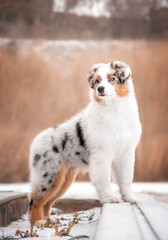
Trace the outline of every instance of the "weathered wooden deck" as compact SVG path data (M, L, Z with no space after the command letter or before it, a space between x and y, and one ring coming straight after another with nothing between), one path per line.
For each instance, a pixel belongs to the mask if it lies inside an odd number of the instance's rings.
M135 194L136 200L136 204L131 205L130 203L110 204L105 204L102 206L101 213L97 226L95 234L94 240L123 240L127 239L132 240L168 240L168 206L155 200L150 194L137 193ZM23 193L10 191L6 192L4 191L0 191L0 226L4 226L8 225L11 221L15 220L20 217L27 212L28 201L27 197L27 193ZM101 207L101 205L99 201L95 199L93 192L81 198L81 194L80 197L76 195L73 200L73 194L69 193L64 199L58 199L54 206L67 212L78 211L90 209L94 207ZM77 187L73 192L77 192L78 186ZM87 184L88 192L90 187ZM90 194L90 200L88 198Z
M95 236L95 240L106 240L104 239L112 240L116 239L121 240L129 239L130 240L168 240L168 207L165 205L155 200L147 194L138 194L136 197L137 202L133 206L129 203L111 204L104 204L102 208L101 215L97 226L97 230Z
M5 226L15 220L21 217L21 215L26 213L27 212L28 200L27 195L26 193L14 192L10 191L12 192L0 192L0 226Z

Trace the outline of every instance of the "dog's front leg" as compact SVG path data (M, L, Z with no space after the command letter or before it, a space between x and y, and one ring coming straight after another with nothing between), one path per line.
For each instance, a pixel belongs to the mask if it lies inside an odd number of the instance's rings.
M97 191L98 195L99 198L102 203L117 203L121 202L121 199L117 198L119 197L114 196L111 187L111 161L108 161L102 153L101 157L99 152L99 155L95 154L90 156L90 178L92 183L95 187Z
M133 197L132 189L131 187L133 179L134 171L135 154L135 150L130 149L126 154L125 152L124 156L119 160L118 158L118 161L114 162L113 167L115 168L113 168L115 175L115 179L119 186L122 198L124 201L132 203L135 203L135 199Z

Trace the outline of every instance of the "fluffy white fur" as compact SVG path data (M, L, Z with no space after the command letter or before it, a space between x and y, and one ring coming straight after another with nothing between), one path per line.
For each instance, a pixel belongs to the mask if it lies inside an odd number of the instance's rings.
M133 200L131 188L131 184L133 179L135 156L135 150L140 138L141 132L141 126L139 118L138 108L134 92L133 82L131 77L132 73L128 65L119 61L115 61L107 64L97 64L92 67L90 72L92 75L89 79L91 88L90 93L91 101L87 107L81 112L70 120L59 126L54 128L50 128L44 131L35 138L31 146L30 157L31 181L32 187L38 189L39 195L46 191L52 187L53 179L60 170L63 165L75 167L78 169L84 169L89 171L90 178L97 191L99 198L102 202L119 202L122 200L114 196L111 186L111 180L115 179L119 186L121 194L123 200L132 202ZM116 66L118 66L126 79L125 84L128 90L128 94L122 97L118 96L115 90L115 86L108 82L107 75L109 73L115 74ZM95 86L95 74L100 76L102 81ZM101 97L97 89L100 86L104 86L104 93ZM100 100L100 102L96 101L95 94Z

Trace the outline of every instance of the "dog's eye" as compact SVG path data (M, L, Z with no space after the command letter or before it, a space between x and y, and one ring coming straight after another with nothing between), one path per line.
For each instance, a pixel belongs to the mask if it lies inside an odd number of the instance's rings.
M109 78L109 82L113 82L115 79L116 78Z
M97 78L95 81L96 85L97 84L100 82Z

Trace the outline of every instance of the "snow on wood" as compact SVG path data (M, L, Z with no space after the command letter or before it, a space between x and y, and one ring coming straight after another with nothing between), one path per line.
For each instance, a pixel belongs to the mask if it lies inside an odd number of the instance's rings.
M65 239L69 240L72 236L75 239L76 236L83 236L83 237L79 239L93 239L97 223L97 219L99 218L100 210L100 208L93 208L93 209L86 211L78 212L77 221L76 223L72 228L69 234L63 237L58 236L55 229L54 225L52 226L45 226L42 228L36 226L35 225L33 229L37 234L39 236L34 238L36 240L55 239L54 240ZM23 230L23 236L26 231L30 232L30 224L28 219L28 215L27 214L22 216L23 217L16 221L12 222L9 226L1 228L0 229L0 239L21 239L20 236L16 237L15 234L18 229L21 233ZM73 213L67 214L61 213L58 209L52 208L52 212L55 214L52 214L52 218L55 222L58 227L58 230L61 231L61 229L67 228L70 222L74 220L74 215ZM27 240L31 240L32 238L33 237L28 237Z
M133 205L132 208L134 212L137 224L138 227L143 240L158 240L158 239L155 235L152 230L149 226L145 218L145 216L143 216L139 208L138 209L136 205Z
M167 240L168 238L168 208L167 206L156 201L152 198L147 195L141 195L141 197L137 200L137 204L140 209L142 215L145 215L146 219L148 222L150 226L153 230L154 235L159 239L163 240Z
M63 198L69 198L82 199L80 198L89 199L97 199L98 197L95 188L88 182L74 182L70 187L67 192L63 195ZM164 182L150 183L142 183L138 182L140 183L133 183L132 186L133 192L143 192L161 194L168 194L168 183ZM4 191L3 192L7 191L22 192L26 193L30 192L30 184L28 183L19 183L17 184L0 184L0 191ZM112 188L114 191L118 191L118 188L116 184L112 184Z
M116 239L123 240L127 239L132 240L144 239L145 240L168 240L168 208L167 206L156 201L153 198L146 194L136 194L135 196L136 200L136 204L132 205L130 203L112 204L104 204L100 218L97 228L95 240L102 240L106 239L111 240Z
M132 210L131 205L128 203L121 203L119 204L104 204L100 218L96 233L95 240L102 240L106 239L111 240L116 239L123 240L127 239L132 240L142 240L140 232L136 223L135 217Z
M96 230L96 234L94 240L116 239L120 240L124 239L135 240L141 239L148 240L168 240L168 207L157 202L153 198L146 194L139 193L135 193L137 204L133 205L128 203L114 204L104 204L101 216L99 220L99 223L96 229L97 221L89 224L80 224L74 227L72 231L72 235L74 236L78 234L86 234L93 239L95 228ZM74 183L63 196L62 199L83 199L84 201L87 199L97 199L96 189L89 183ZM133 192L146 192L161 193L163 194L168 193L168 183L133 183ZM5 191L13 191L19 194L30 191L30 184L0 184L0 197L2 201L3 194L10 194ZM11 234L13 235L16 230L16 222L14 222L8 227L2 229L5 231L5 236ZM47 229L44 231L39 231L39 235L41 238L48 236L49 233L50 238L53 236L52 229ZM21 220L24 222L19 222L21 229L25 230L29 228L29 223L26 215L26 219ZM112 187L115 193L118 189L116 185L112 183ZM16 193L10 192L11 195ZM0 237L2 234L0 231Z
M0 226L5 226L13 221L13 219L19 218L21 215L27 212L27 208L28 204L27 194L23 193L15 192L0 192Z

